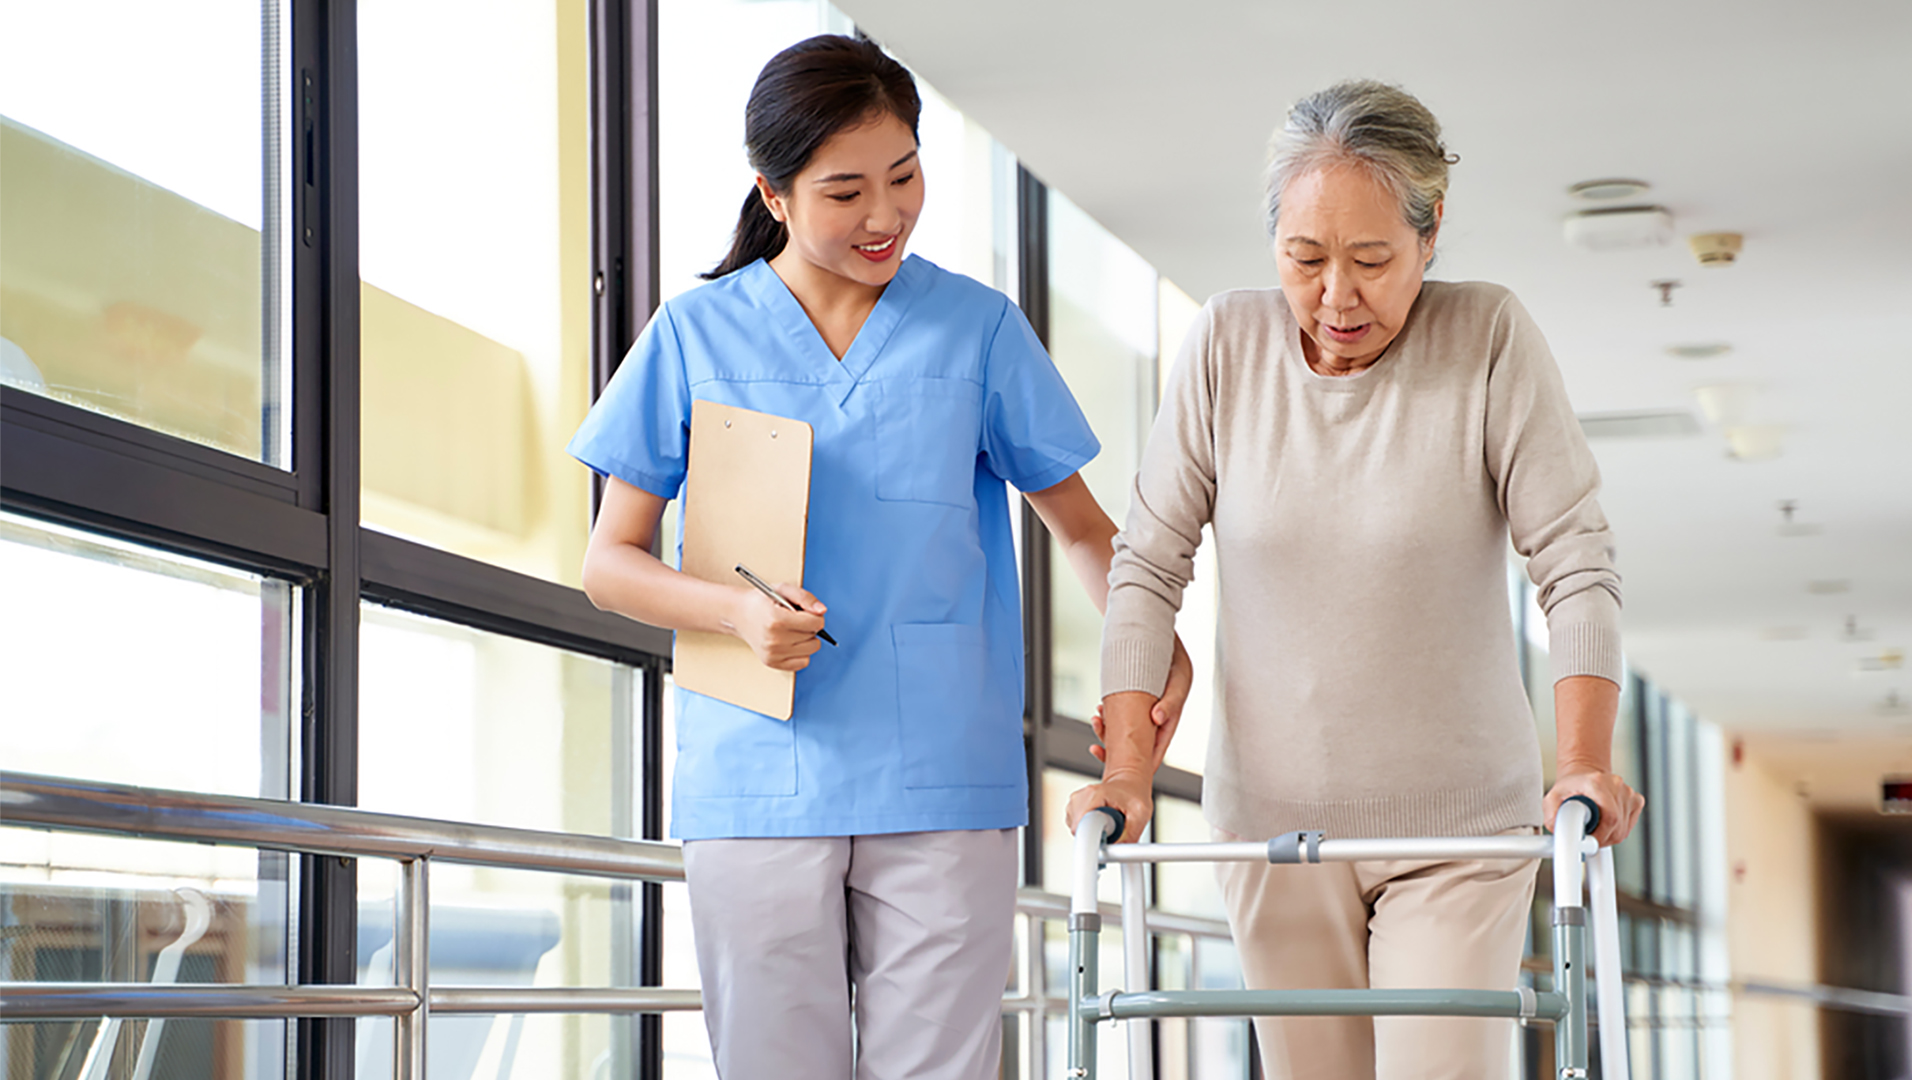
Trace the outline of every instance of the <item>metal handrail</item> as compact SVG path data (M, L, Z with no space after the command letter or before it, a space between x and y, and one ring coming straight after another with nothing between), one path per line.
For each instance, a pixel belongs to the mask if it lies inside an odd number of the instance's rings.
M1146 925L1151 932L1184 934L1219 940L1232 940L1232 933L1226 921L1152 909L1146 912ZM1062 921L1066 921L1070 913L1070 898L1064 895L1033 888L1021 888L1016 895L1018 914ZM1121 924L1121 910L1119 904L1104 902L1099 905L1105 922L1112 925Z
M385 1017L402 1015L418 1009L419 995L403 987L237 985L31 982L2 984L5 992L0 997L0 1019L15 1021L166 1018L269 1019L320 1017Z
M682 848L657 842L588 836L393 815L332 806L165 790L0 770L0 823L339 856L388 858L399 862L393 940L395 988L313 985L274 986L8 983L0 986L0 1019L160 1018L181 1016L230 1018L391 1016L394 1020L394 1080L425 1080L428 1019L435 1006L450 1012L648 1012L691 1007L697 992L634 988L432 988L426 946L429 935L429 866L434 861L655 882L683 880Z
M435 820L322 805L173 791L0 770L0 824L345 856L391 858L407 866L401 882L399 933L417 935L427 908L423 869L432 860L643 881L682 881L682 848L674 844ZM254 986L193 984L163 986L117 983L0 983L0 1019L196 1018L395 1017L419 1034L394 1047L402 1057L423 1046L423 1017L428 1014L625 1013L700 1009L699 992L658 988L442 987L429 985L422 964L415 962L406 986L384 987L329 985ZM1808 999L1823 1007L1912 1016L1912 998L1838 988L1746 982L1704 988ZM1038 1014L1067 1010L1067 1000L1047 994L1042 943L1031 940L1025 991L1004 1001L1005 1010ZM1145 918L1149 931L1225 941L1232 939L1226 921L1151 910ZM1040 920L1065 920L1069 913L1069 897L1026 887L1016 893L1018 915ZM423 1077L421 1053L400 1067L398 1075ZM1120 923L1119 905L1103 904L1100 912L1110 924ZM1660 981L1630 974L1628 982Z
M312 985L152 984L35 982L5 984L5 996L0 1001L0 1019L28 1021L116 1018L277 1019L312 1017L399 1017L417 1010L419 998L410 988ZM698 991L649 988L500 987L432 987L427 994L432 1014L471 1015L550 1013L643 1013L702 1009Z
M326 855L387 858L402 861L423 858L467 864L660 882L684 880L681 849L671 844L394 815L328 805L173 791L0 770L0 822L159 839L215 843Z

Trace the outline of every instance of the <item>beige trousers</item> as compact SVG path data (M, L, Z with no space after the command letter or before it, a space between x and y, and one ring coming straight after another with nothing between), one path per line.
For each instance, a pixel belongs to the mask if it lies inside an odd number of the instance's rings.
M1440 862L1410 861L1283 866L1242 862L1217 865L1247 987L1257 989L1358 988L1445 988L1510 990L1517 985L1535 886L1537 860ZM1255 1025L1266 1080L1510 1080L1515 1029L1513 1020L1383 1017L1257 1018ZM1220 829L1216 839L1239 840Z
M992 1080L1001 1069L1001 1002L1012 966L1018 851L1016 830L973 830L823 838L698 840L683 845L706 1020L718 1074L724 1080Z

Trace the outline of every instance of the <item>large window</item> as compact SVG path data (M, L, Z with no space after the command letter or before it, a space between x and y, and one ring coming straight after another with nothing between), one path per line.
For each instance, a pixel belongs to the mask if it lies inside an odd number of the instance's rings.
M1130 489L1154 415L1159 385L1158 352L1161 341L1156 312L1160 294L1157 275L1151 266L1062 195L1051 191L1048 198L1049 282L1049 349L1102 444L1102 451L1081 473L1104 510L1120 525L1126 517ZM1054 614L1053 684L1057 714L1087 720L1099 699L1100 616L1058 552L1055 556L1051 598Z
M293 590L286 583L10 515L0 515L0 761L6 769L138 785L284 798L291 775ZM0 826L0 980L30 982L273 983L287 976L289 858L279 853ZM151 1077L199 1077L216 1061L221 1076L283 1075L285 1042L282 1024L178 1020L151 1024L92 1020L0 1025L0 1077L63 1077L90 1055L149 1056Z
M634 837L638 832L632 797L638 786L637 724L645 674L620 664L446 622L367 605L362 621L360 803L365 809L559 832ZM440 864L431 872L432 976L435 985L526 986L629 986L637 984L637 917L632 889L601 879ZM467 1063L455 1075L529 1075L588 1078L629 1048L614 1043L611 1021L598 1015L434 1017L431 1055ZM396 863L368 860L359 871L359 979L374 984L389 983ZM390 1024L361 1028L359 1057L366 1063L389 1060ZM482 1059L496 1065L471 1073Z
M292 669L295 591L286 582L9 515L0 515L0 593L8 613L0 622L0 715L6 716L5 768L156 787L284 798L290 781L289 744L297 680Z
M14 3L0 13L0 296L0 383L269 465L288 465L287 358L282 332L286 251L283 108L286 89L279 5L255 0L201 0L190 5L117 5L109 19L88 5Z
M585 5L564 3L473 5L442 2L362 5L359 11L359 124L363 519L374 527L556 582L576 586L589 516L590 480L562 451L588 407L591 369L588 51Z

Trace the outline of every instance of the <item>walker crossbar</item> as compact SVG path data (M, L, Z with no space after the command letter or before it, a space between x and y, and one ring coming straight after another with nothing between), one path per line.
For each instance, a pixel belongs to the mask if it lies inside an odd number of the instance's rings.
M1586 1080L1589 1064L1587 979L1588 911L1582 904L1583 885L1591 885L1593 929L1602 978L1597 983L1603 1070L1607 1080L1629 1080L1619 963L1617 910L1611 850L1599 848L1590 835L1598 823L1598 807L1578 795L1559 807L1554 836L1369 839L1328 840L1319 832L1293 832L1268 841L1201 844L1109 844L1123 829L1120 812L1107 808L1091 811L1077 824L1069 932L1071 1001L1068 1078L1090 1080L1096 1076L1096 1025L1104 1021L1127 1021L1130 1080L1153 1080L1152 1019L1170 1017L1331 1016L1335 1015L1487 1017L1555 1024L1557 1080ZM1554 977L1552 990L1376 989L1165 991L1148 988L1147 937L1142 931L1144 864L1153 862L1244 861L1296 864L1392 860L1551 859L1554 873ZM1121 864L1125 975L1134 991L1102 990L1098 983L1100 917L1096 897L1097 873L1105 863Z
M1529 998L1513 991L1457 990L1341 990L1150 991L1108 994L1082 1003L1077 1008L1094 1019L1126 1019L1175 1017L1334 1016L1439 1016L1558 1020L1566 1014L1566 996L1550 992L1535 992Z

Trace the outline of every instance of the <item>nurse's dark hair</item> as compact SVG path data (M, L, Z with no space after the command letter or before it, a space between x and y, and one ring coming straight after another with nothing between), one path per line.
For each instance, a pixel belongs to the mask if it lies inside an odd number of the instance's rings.
M749 164L780 194L787 194L792 181L831 136L888 114L897 118L917 137L921 101L910 73L868 38L821 34L787 48L771 59L759 74L746 106L745 143ZM788 238L787 228L772 216L754 184L743 204L728 255L702 278L712 281L761 259L772 258L783 250Z

